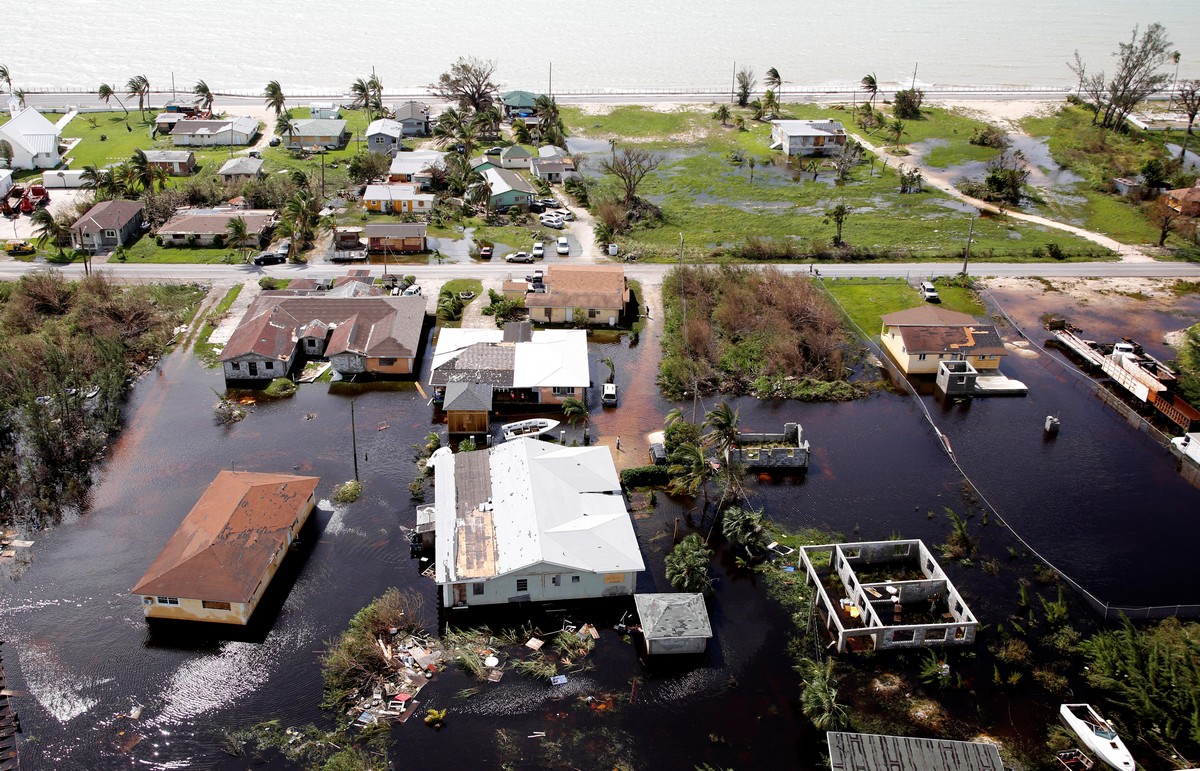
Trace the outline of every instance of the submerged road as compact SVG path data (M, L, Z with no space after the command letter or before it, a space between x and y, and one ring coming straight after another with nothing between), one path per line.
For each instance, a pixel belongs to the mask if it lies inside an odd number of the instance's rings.
M271 266L264 268L248 265L199 264L109 264L94 266L117 280L129 283L180 283L253 280L266 276L281 278L320 278L344 275L355 265L328 264ZM1200 277L1200 264L1185 262L1113 262L978 263L968 266L968 273L976 278L997 277L1128 277L1169 278ZM934 276L954 275L961 271L961 262L923 262L913 263L828 264L816 266L820 276L830 278L897 277L916 280ZM462 277L502 279L526 273L537 266L499 264L391 266L390 273L415 275L420 280L444 281ZM0 280L12 280L31 272L52 268L72 277L83 276L82 264L56 266L7 260L0 262ZM628 277L657 286L673 264L650 264L624 263ZM809 273L809 263L773 265L787 273ZM379 265L370 265L375 276L383 274Z

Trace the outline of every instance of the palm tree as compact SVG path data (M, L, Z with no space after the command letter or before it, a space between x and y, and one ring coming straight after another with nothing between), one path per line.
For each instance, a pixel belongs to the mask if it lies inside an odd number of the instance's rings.
M292 114L290 110L286 110L276 116L275 133L279 136L286 136L288 140L287 144L290 145L294 136L296 127L292 119Z
M699 535L694 533L684 538L665 558L666 576L674 588L682 592L704 592L710 588L712 582L708 575L708 569L712 551L706 548Z
M502 121L502 116L498 107L493 104L476 111L472 119L472 123L477 129L480 134L495 134L499 132L499 127Z
M110 99L116 99L119 105L124 111L126 118L129 112L120 99L118 93L110 84L102 83L98 89L98 97L108 106Z
M727 540L749 547L761 546L766 539L766 532L762 512L751 509L745 509L738 507L731 507L724 512L722 526L722 532Z
M135 97L138 99L139 114L144 118L144 111L147 104L150 92L150 83L145 75L137 75L130 78L126 85L127 91L127 96L131 99Z
M6 85L6 90L12 91L12 84L10 72L8 66L0 63L0 80L4 81Z
M833 243L834 246L839 246L843 243L842 236L844 223L853 209L844 203L839 203L825 210L825 217L823 221L827 224L832 223L835 227L835 237Z
M439 117L433 128L432 134L439 146L447 146L451 145L463 148L462 154L466 156L470 155L477 142L478 133L470 115L451 107L446 109Z
M382 100L382 91L383 89L381 79L373 73L371 77L368 81L369 97L370 108L377 114L382 114L384 111Z
M289 177L294 186L299 190L311 192L310 181L307 174L302 169L294 169L291 173Z
M17 98L19 105L23 109L27 106L26 101L27 93L22 89L17 89L11 93L12 95Z
M723 456L729 448L736 446L738 439L739 425L739 410L731 408L726 402L720 402L711 410L707 412L702 426L709 431L705 442Z
M730 116L730 111L728 106L724 104L719 104L711 117L721 122L722 126L727 126Z
M46 208L38 208L31 214L31 221L36 229L36 243L39 248L44 248L48 242L53 244L60 255L62 254L62 243L69 235L69 227L62 221L58 219Z
M562 411L569 425L576 426L583 422L586 422L588 417L587 407L580 399L573 397L567 397L562 404Z
M320 209L320 201L306 190L301 190L286 201L282 208L281 218L292 235L291 253L288 257L293 257L301 246L312 241L318 229L322 227L322 222L319 215Z
M244 244L248 236L248 232L246 220L243 217L239 216L228 221L226 226L227 240L228 244L235 248L241 248Z
M286 102L286 98L280 85L277 80L271 80L264 89L265 105L273 109L278 118L284 111Z
M714 469L706 457L703 446L688 442L677 446L671 454L668 473L671 477L667 489L673 494L685 495L694 497L698 491L703 491L707 503L707 490L706 483L713 477Z
M366 108L367 112L367 117L368 123L371 119L372 93L371 85L368 80L360 77L353 82L350 88L349 93L355 96L350 106L354 109Z
M149 162L145 152L140 149L135 149L129 163L133 176L137 183L143 190L152 195L153 191L153 185L156 178L155 170L155 166Z
M848 720L845 708L837 702L837 683L833 673L834 659L830 658L823 663L808 659L803 659L796 669L800 674L804 685L801 695L802 713L812 721L815 727L822 730L836 730L845 726Z
M480 178L479 180L467 183L464 193L464 202L469 205L476 208L482 207L490 212L490 202L491 198L489 189L485 182Z
M903 121L899 119L894 119L888 126L888 132L892 135L894 143L899 144L902 136L905 134L905 125Z
M744 116L740 115L736 115L734 118L734 126L739 130L745 130L745 120Z
M666 414L664 418L664 427L669 427L684 419L682 409L678 407L675 407Z
M776 92L772 89L768 89L764 94L762 101L762 107L765 114L769 117L774 117L778 114L780 106Z
M776 68L772 67L767 70L764 76L764 85L769 89L779 89L784 82Z
M879 89L877 80L875 74L871 73L863 77L860 82L861 84L860 88L870 94L870 103L873 110L874 102Z
M203 79L196 83L191 92L200 98L199 104L202 110L206 112L210 112L215 98L213 93Z

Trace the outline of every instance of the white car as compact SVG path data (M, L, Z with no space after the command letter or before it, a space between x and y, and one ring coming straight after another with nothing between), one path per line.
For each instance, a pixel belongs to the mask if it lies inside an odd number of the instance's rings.
M543 215L540 219L541 226L557 229L561 229L565 227L565 223L561 217L547 217Z
M547 212L559 216L566 221L574 221L576 218L574 213L569 209L564 207Z
M569 255L570 251L569 240L564 236L557 238L556 245L556 252L560 255Z
M403 290L402 296L422 296L422 290L419 285L414 284L409 286Z
M545 246L544 242L538 241L533 244L532 251L532 256L536 259L544 258L545 254Z

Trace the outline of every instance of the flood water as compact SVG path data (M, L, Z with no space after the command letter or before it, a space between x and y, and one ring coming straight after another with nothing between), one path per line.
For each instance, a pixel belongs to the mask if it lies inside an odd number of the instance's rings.
M252 760L223 753L222 731L264 720L331 725L320 709L319 653L358 609L391 585L411 589L434 606L435 588L410 558L402 527L415 523L407 485L415 476L412 446L438 426L433 410L415 389L379 390L302 386L293 399L257 405L246 420L230 427L216 426L210 408L221 376L178 351L136 386L129 401L128 424L99 473L92 510L77 521L34 535L33 563L4 581L0 625L11 687L29 694L16 700L26 727L22 758L28 768L246 768ZM396 766L431 768L497 767L496 729L510 730L528 767L548 764L542 747L524 736L542 730L568 751L563 763L582 768L602 767L614 751L634 767L755 766L817 767L820 744L797 713L798 681L785 651L789 621L724 549L714 558L715 591L710 603L715 636L702 663L692 668L646 670L612 630L622 608L598 605L586 619L604 630L592 659L596 665L559 692L510 672L502 683L465 702L454 694L474 684L456 670L444 673L420 694L425 706L451 709L446 729L435 733L416 721L394 728ZM1046 359L1008 356L1003 371L1029 384L1030 396L946 404L924 397L977 487L1036 549L1102 599L1127 605L1200 602L1194 519L1200 493L1178 478L1172 458L1080 388L1061 366ZM799 421L814 447L808 474L752 483L750 502L787 527L816 526L867 540L899 534L939 543L949 531L942 507L962 508L961 481L913 399L885 390L849 404L764 403L736 398L743 429L776 430L786 421ZM131 587L220 468L320 475L319 499L352 476L350 398L354 398L363 499L348 507L317 511L249 629L222 637L206 629L147 629ZM668 408L654 387L658 326L653 321L635 345L630 335L599 337L590 350L594 382L606 378L605 356L613 360L623 403L605 412L592 403L592 429L606 445L621 435L621 452L642 463L645 432L658 428ZM687 503L660 498L651 515L634 520L648 568L638 591L665 590L662 560ZM985 624L1004 618L1016 597L1014 574L1006 566L999 580L953 564L947 568ZM636 700L603 717L578 706L577 695L605 691L628 692L639 677ZM1001 555L1017 542L993 520L986 527L974 519L984 555ZM1052 709L1034 697L1014 694L1003 702L1036 723L1052 720ZM1040 423L1049 412L1061 416L1063 431L1055 442L1043 442ZM682 408L702 412L717 403L711 398ZM995 732L1012 731L1009 719L997 714ZM140 721L120 716L142 705Z

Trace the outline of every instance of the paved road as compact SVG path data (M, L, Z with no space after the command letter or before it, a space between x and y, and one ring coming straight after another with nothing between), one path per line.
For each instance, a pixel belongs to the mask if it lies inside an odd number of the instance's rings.
M230 281L256 279L266 275L282 278L343 276L348 267L337 265L283 265L264 268L247 265L125 264L107 264L102 269L119 280L132 283ZM1146 277L1157 278L1200 277L1200 264L1181 262L1064 262L1060 263L978 263L970 265L968 272L977 277ZM961 263L874 263L822 265L818 267L821 276L828 278L864 277L902 277L911 279L957 274L961 269ZM416 275L419 281L443 282L454 278L473 277L499 282L510 276L523 277L527 266L493 265L455 265L403 266L404 273ZM671 265L626 263L627 276L657 285ZM3 261L0 265L0 280L11 280L25 273L46 268L44 264ZM82 265L74 264L57 268L69 276L82 275ZM809 272L808 263L777 266L787 272Z

